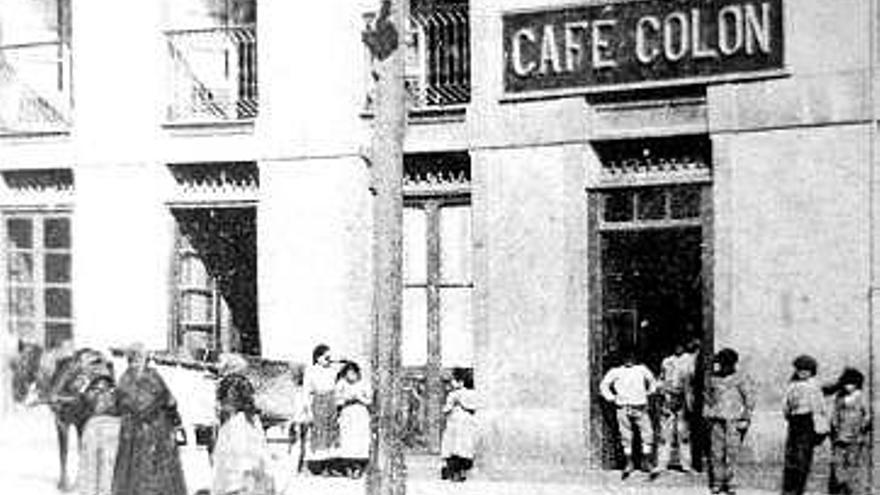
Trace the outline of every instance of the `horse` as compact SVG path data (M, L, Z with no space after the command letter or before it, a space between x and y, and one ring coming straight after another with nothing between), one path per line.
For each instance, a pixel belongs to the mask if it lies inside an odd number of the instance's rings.
M92 405L85 395L85 390L95 377L104 376L114 377L112 362L103 356L101 352L88 348L45 351L40 347L33 344L27 344L22 350L22 354L17 371L17 384L19 389L28 389L26 402L31 406L46 404L52 413L58 441L59 465L59 475L58 488L63 491L68 491L71 487L67 473L67 465L70 442L69 431L72 425L76 431L78 443L81 439L85 425L92 413Z

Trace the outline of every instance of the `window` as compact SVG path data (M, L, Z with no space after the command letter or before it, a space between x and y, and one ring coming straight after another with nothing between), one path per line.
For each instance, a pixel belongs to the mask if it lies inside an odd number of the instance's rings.
M607 224L670 224L699 222L701 215L702 185L691 185L660 186L605 190L602 194L602 223Z
M452 367L472 368L473 358L473 332L471 318L471 309L473 288L471 270L471 208L467 198L450 198L438 197L409 200L404 212L404 276L402 350L402 363L404 367L404 385L409 403L406 409L404 443L411 451L436 452L439 447L439 437L443 420L440 410L445 397L442 381Z
M260 349L257 308L256 207L202 207L173 209L172 213L176 221L176 234L174 254L174 307L172 337L172 348L196 359L212 360L221 352L233 351L253 355L260 355Z
M3 223L6 252L6 273L8 318L11 329L21 338L43 343L47 348L55 347L65 340L73 338L71 230L71 220L68 212L8 212L3 214Z
M470 173L469 158L466 153L408 154L405 160L404 256L403 335L402 357L404 366L421 366L431 362L441 363L443 367L470 367L472 363L471 297L473 289L471 268L472 242L471 236Z
M167 114L168 122L249 120L255 118L258 110L256 32L256 0L167 0L168 29L165 33L167 44L170 82Z
M70 0L4 0L0 5L0 133L35 133L64 131L69 127L71 115L70 45L71 33Z
M452 367L472 368L474 343L471 309L474 288L472 276L472 231L470 195L470 159L466 152L406 154L404 166L403 270L404 284L402 320L402 342L403 386L407 400L404 410L403 444L412 452L439 453L441 433L444 421L442 411L446 391L443 383Z
M405 84L411 107L416 110L427 110L467 104L470 100L471 85L470 80L470 47L469 8L467 0L412 0L410 4L409 32L405 38ZM367 111L371 110L372 77L367 77ZM372 13L365 16L369 22L375 17Z

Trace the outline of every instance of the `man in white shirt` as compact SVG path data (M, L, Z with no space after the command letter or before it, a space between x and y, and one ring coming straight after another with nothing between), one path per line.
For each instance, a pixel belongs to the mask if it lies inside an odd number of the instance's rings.
M626 459L626 464L621 478L627 478L634 470L632 447L634 435L633 424L639 429L643 458L646 465L653 449L654 434L648 409L648 397L657 391L657 382L653 374L646 366L636 363L635 356L630 352L626 352L622 364L609 370L600 383L600 391L604 399L614 404L617 408L616 415L622 446ZM655 478L659 472L655 468L651 470L651 479Z

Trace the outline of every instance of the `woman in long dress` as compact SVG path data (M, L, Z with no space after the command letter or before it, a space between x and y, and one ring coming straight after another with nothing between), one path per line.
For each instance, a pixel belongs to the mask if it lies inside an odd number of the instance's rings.
M338 463L341 470L347 475L353 478L360 478L369 460L370 442L370 416L369 409L372 399L369 386L362 378L361 370L355 362L347 362L342 368L338 375L336 390L336 399L339 410L340 445L338 451Z
M237 369L224 376L218 391L218 399L222 421L213 455L213 478L212 495L269 495L274 493L274 483L269 471L270 458L264 434L254 400L254 387Z
M112 495L183 495L187 494L178 448L174 437L175 427L179 417L176 408L176 403L164 381L156 370L148 366L146 352L142 346L133 346L129 351L129 367L120 378L117 390L117 406L122 417L119 444L113 482Z
M120 420L116 412L115 389L112 376L100 376L92 380L85 392L87 399L92 404L92 414L85 426L81 442L78 474L77 479L77 492L81 495L110 495L112 491L112 483L118 447Z
M313 354L313 363L304 373L304 388L309 397L311 408L311 424L308 447L306 453L306 463L310 473L328 475L334 469L333 460L336 456L339 438L339 432L335 393L336 378L338 370L331 359L330 348L326 345L322 344L315 347Z

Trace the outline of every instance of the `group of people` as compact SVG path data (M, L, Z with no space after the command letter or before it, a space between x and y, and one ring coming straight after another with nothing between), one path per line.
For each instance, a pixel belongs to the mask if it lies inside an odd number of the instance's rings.
M317 475L360 477L368 465L370 452L372 391L362 375L360 367L353 361L333 359L328 345L320 344L314 348L312 364L304 373L303 390L308 396L305 421L311 425L306 454L306 464L310 472ZM454 481L464 481L473 465L477 431L475 416L477 408L472 376L469 370L458 368L452 371L451 384L444 408L446 422L441 445L441 455L444 461L440 477Z
M76 489L80 495L188 495L179 451L181 419L176 400L158 371L149 365L149 355L142 345L133 345L126 352L128 366L117 382L111 373L89 377L82 390L91 411L82 433ZM264 435L254 402L254 392L250 382L238 373L248 364L241 357L223 361L223 375L217 390L220 424L212 457L212 495L268 495L274 493L274 485L268 469L269 458Z
M638 362L634 352L628 350L623 353L621 365L608 370L600 383L600 391L604 399L615 406L617 426L625 463L622 475L624 479L630 476L636 467L633 449L635 437L634 433L638 430L641 449L642 469L649 471L653 480L673 461L673 454L677 455L680 468L685 471L692 471L690 439L690 430L695 404L695 380L697 356L700 343L693 341L686 345L677 345L673 354L662 360L660 382L647 366ZM658 463L652 466L651 459L654 448L654 429L649 404L650 397L658 392L662 394L663 404L660 420L662 441L657 452Z
M865 477L865 466L872 418L863 392L864 375L855 368L845 368L836 382L823 387L817 381L818 364L815 358L808 355L800 355L792 362L794 370L784 398L783 412L788 425L785 447L785 464L783 478L783 495L799 495L804 493L811 469L814 449L828 438L831 444L831 457L828 487L830 493L846 495L868 493ZM828 395L832 396L830 408L825 398Z
M361 476L369 460L370 444L370 408L372 401L372 393L369 385L363 378L361 370L356 362L345 360L334 360L327 345L321 344L313 349L312 364L304 373L303 390L308 396L304 422L311 424L308 448L306 452L306 464L310 472L317 475L342 475L356 478Z
M692 471L690 440L695 432L702 432L707 439L708 480L711 494L733 494L735 489L735 471L738 455L750 425L755 405L754 387L749 376L738 369L739 353L728 347L715 353L705 380L697 380L698 341L686 345L678 345L673 354L662 361L659 381L648 367L638 362L633 352L625 352L621 364L607 372L600 384L601 395L615 406L618 431L625 461L622 477L628 478L635 469L633 451L634 431L638 431L641 444L642 470L647 471L651 481L670 468L673 454L677 454L679 467L686 472ZM862 391L865 376L855 368L845 368L836 383L823 387L817 381L818 363L812 356L800 355L792 362L794 371L785 393L783 411L787 424L782 489L783 495L800 495L804 493L811 468L814 448L829 438L832 452L829 486L829 493L850 494L865 493L864 467L870 424L870 415ZM661 396L661 442L657 450L657 463L651 463L654 446L654 434L648 399L656 393ZM833 395L832 408L826 402L826 395ZM697 400L697 391L701 389L701 405ZM698 417L701 425L694 425Z
M93 377L83 390L93 410L84 428L80 450L80 465L77 480L77 491L83 495L187 495L175 434L180 419L174 397L157 371L148 365L148 354L142 346L136 345L127 350L128 367L115 383L112 374Z
M111 361L101 358L106 364L100 373L82 373L77 376L76 392L88 413L82 426L76 491L81 495L187 495L187 490L179 450L186 441L176 400L162 376L150 363L150 355L142 345L136 344L126 349L127 368L116 380ZM360 478L365 471L370 459L372 391L358 364L352 361L334 359L327 344L314 347L312 363L304 371L298 412L292 422L303 426L304 460L312 474ZM219 356L215 403L218 423L209 445L212 474L211 495L266 495L275 493L275 481L254 385L247 375L248 360L239 354L227 353ZM477 432L475 415L477 402L470 370L454 369L444 409L445 425L442 441L442 479L464 481L473 464ZM75 354L71 346L67 345L67 354ZM49 400L75 400L57 397ZM11 400L11 391L3 397Z

